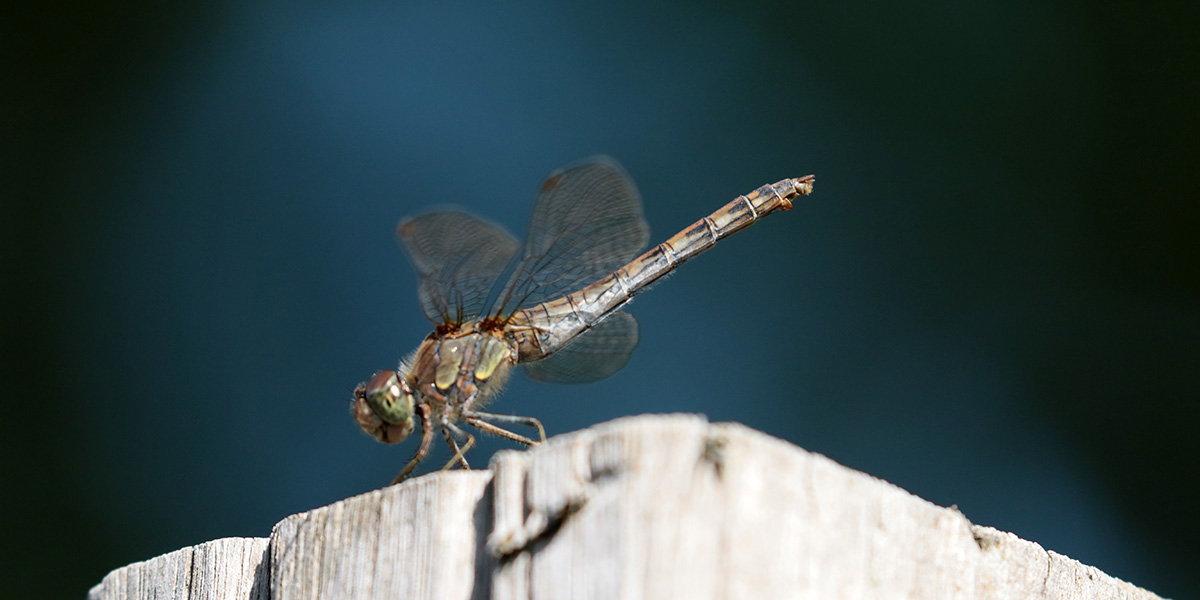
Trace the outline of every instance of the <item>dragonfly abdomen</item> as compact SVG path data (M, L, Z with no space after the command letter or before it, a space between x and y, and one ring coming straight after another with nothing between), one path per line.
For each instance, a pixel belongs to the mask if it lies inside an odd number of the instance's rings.
M520 360L537 360L554 352L628 301L639 291L691 258L709 249L718 241L777 211L790 209L794 198L811 193L814 177L785 180L761 187L747 195L741 196L633 260L613 273L569 295L542 303L517 313L510 322L520 349Z

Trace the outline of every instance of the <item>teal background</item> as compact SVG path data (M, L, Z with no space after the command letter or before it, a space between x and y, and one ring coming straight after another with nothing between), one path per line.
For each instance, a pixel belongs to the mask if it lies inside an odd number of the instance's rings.
M398 218L438 203L461 204L522 234L534 193L549 170L597 152L617 157L638 182L655 244L741 193L785 177L817 173L815 195L727 241L634 301L643 341L628 368L605 382L552 387L516 377L493 410L540 417L553 434L632 414L684 411L745 423L894 484L1166 596L1187 597L1197 562L1200 398L1200 232L1197 7L1184 3L979 2L658 3L345 3L252 1L236 3L46 3L12 7L0 28L0 214L4 502L0 596L80 598L113 567L224 536L265 536L278 519L386 484L415 446L385 447L360 434L347 414L353 385L409 353L431 329L417 304L415 279L391 236ZM480 466L504 443L490 439L470 457Z

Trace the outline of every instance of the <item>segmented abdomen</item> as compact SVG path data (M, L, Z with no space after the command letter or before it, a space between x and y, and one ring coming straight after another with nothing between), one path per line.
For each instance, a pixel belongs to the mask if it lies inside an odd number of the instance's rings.
M790 209L794 198L811 193L814 177L810 175L802 178L788 179L762 187L736 199L633 260L613 273L571 294L520 311L513 316L508 325L518 343L521 361L536 360L552 353L629 300L640 290L687 260L709 249L718 241L777 211Z

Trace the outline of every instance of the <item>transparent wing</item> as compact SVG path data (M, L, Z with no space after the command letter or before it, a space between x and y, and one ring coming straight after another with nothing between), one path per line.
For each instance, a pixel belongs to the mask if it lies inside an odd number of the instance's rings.
M585 383L599 380L614 374L626 365L638 341L638 326L633 316L623 311L615 311L598 324L575 338L567 346L544 359L529 363L522 363L531 378L554 383Z
M419 276L419 296L425 315L436 324L458 323L481 314L489 295L497 280L517 251L518 241L503 228L463 212L450 210L429 213L402 221L397 229L397 236Z
M517 310L575 291L624 266L645 246L649 236L649 228L642 215L641 201L635 186L620 166L609 157L597 156L552 173L542 186L535 204L522 259L498 299L493 314L505 319Z

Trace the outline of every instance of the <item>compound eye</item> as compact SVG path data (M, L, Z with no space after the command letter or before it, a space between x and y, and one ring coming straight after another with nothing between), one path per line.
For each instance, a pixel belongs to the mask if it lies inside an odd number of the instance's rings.
M413 430L414 426L412 415L414 398L406 382L401 379L395 371L379 371L367 383L359 386L355 393L354 416L360 427L377 439L387 443L394 443L402 440Z

